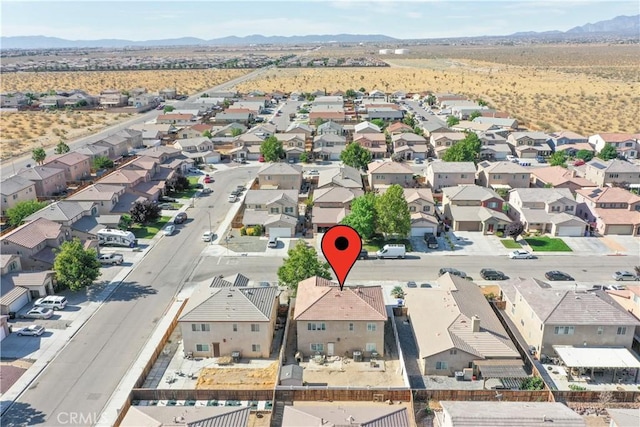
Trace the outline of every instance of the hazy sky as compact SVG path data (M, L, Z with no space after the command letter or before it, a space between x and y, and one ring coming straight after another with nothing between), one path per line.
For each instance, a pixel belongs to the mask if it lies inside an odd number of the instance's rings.
M401 2L352 0L326 1L242 1L190 1L174 0L126 1L110 0L58 1L54 0L38 1L2 0L0 7L1 36L40 35L77 40L108 38L126 39L135 41L166 38L193 37L209 39L233 35L240 36L255 34L288 36L295 35L348 33L355 34L382 34L398 38L429 38L511 34L520 31L566 30L586 23L609 19L619 15L634 15L640 13L639 1L580 1L564 0L542 1L498 1L418 0Z

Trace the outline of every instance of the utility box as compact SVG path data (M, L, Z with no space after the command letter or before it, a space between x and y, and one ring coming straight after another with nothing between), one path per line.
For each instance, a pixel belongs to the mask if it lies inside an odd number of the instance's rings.
M353 358L354 362L362 362L363 358L362 356L362 352L360 351L354 351L353 354Z

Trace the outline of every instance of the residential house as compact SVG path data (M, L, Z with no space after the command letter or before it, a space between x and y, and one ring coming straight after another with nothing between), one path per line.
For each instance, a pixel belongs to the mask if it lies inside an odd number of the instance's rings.
M617 427L634 426L640 424L640 413L634 408L627 409L625 408L606 408L608 417L611 419L609 427Z
M119 169L111 173L100 180L101 184L112 184L125 186L127 192L133 195L137 198L141 197L148 200L155 201L164 193L165 181L152 181L150 172L146 170L137 169Z
M413 175L413 170L407 165L403 163L393 162L384 162L377 161L369 163L367 168L369 185L371 189L377 189L387 187L396 184L406 188L415 186L415 181Z
M598 153L603 149L606 144L614 146L620 158L631 159L639 158L638 153L640 150L640 134L614 133L602 133L593 135L588 138L588 142L593 145Z
M301 189L302 181L302 168L299 166L286 163L271 163L263 166L258 173L258 180L262 189L270 188L282 190L294 190L298 191ZM297 199L297 194L295 198Z
M161 97L165 100L171 99L175 99L177 95L177 91L176 88L164 88L164 89L158 91L160 97Z
M276 134L277 128L275 125L262 123L263 124L258 124L249 129L247 132L248 135L254 135L262 138L263 140L267 138ZM246 135L241 135L241 138L245 136Z
M525 231L534 232L548 233L553 236L566 236L575 237L584 236L588 229L587 223L576 215L577 203L569 189L563 188L519 188L509 191L509 206L514 209L510 213L513 217L521 221L525 226Z
M422 189L404 189L404 197L407 202L411 218L411 223L410 236L415 237L423 237L425 233L436 233L438 229L438 220L436 216L434 199L430 189Z
M65 174L65 170L58 168L42 166L35 166L37 167L24 168L17 173L19 177L32 181L35 185L36 197L44 199L49 198L67 188Z
M129 153L129 146L127 138L123 136L115 135L111 135L92 144L93 145L103 146L109 148L109 153L108 157L114 161L118 161Z
M313 146L314 157L317 159L335 161L340 160L340 156L342 152L346 147L346 138L343 136L335 134L322 134L314 137Z
M557 188L555 189L565 188L569 189L574 195L578 189L585 187L595 187L596 184L585 178L583 178L577 175L575 170L569 170L560 166L549 166L551 167L533 168L531 170L531 183L533 187L541 188L546 187Z
M551 138L548 134L541 132L513 132L508 136L507 141L511 146L514 153L516 153L519 158L534 158L537 156L547 156L551 155L552 151L551 147L548 142Z
M96 183L81 190L68 197L66 201L91 202L95 202L98 210L98 215L110 215L119 202L121 197L125 194L126 188L124 185L113 185L101 183Z
M309 426L338 427L348 425L353 426L382 427L386 426L393 427L412 427L410 409L403 405L388 405L380 403L368 403L360 402L356 404L342 401L339 406L329 402L305 404L298 401L294 406L289 405L285 406L282 421L282 427L294 427Z
M53 156L43 165L47 167L58 168L64 170L65 176L67 182L82 181L90 178L91 174L91 159L89 156L75 152L67 152L69 153Z
M557 402L522 402L500 401L489 402L471 401L439 401L442 411L435 413L436 425L443 427L496 426L510 426L531 427L549 424L559 427L587 427L586 423L582 416L563 403Z
M239 352L239 357L258 358L269 358L276 324L279 301L279 292L277 287L254 287L226 285L220 285L215 282L203 283L198 286L190 297L178 320L182 336L185 354L190 354L194 357L209 357L232 356L232 352Z
M128 102L128 96L123 94L119 90L115 89L108 89L100 92L99 101L100 105L106 108L121 107L126 106Z
M240 123L230 123L223 126L216 126L212 127L211 132L213 138L226 137L233 137L235 133L241 134L247 131L247 127Z
M251 124L254 120L254 114L251 110L247 109L230 109L217 113L214 119L215 123L240 123L246 125Z
M203 137L205 132L212 132L213 126L208 124L198 123L200 124L195 124L182 129L178 133L178 137L181 139L186 139L199 138Z
M298 223L298 190L292 190L270 189L268 190L263 189L259 190L248 190L245 197L244 202L245 209L243 216L243 226L248 227L259 225L265 228L265 234L271 237L294 237L296 232L296 227Z
M480 231L487 235L502 230L512 221L503 211L504 200L492 189L473 185L459 185L461 186L443 188L442 212L445 222L451 226L453 231Z
M295 122L291 122L285 131L285 133L290 134L303 134L306 139L312 137L313 133L313 128L307 124L303 123Z
M495 189L528 188L530 185L531 173L528 169L518 164L506 161L494 162L483 161L478 164L478 169L476 177L478 185Z
M63 230L62 225L44 218L40 218L33 221L29 222L2 236L0 240L3 254L14 254L20 256L23 269L28 270L47 270L52 267L55 256L52 249L60 246L64 241L68 239Z
M482 145L479 155L480 160L499 161L506 160L507 156L512 155L511 146L506 142L506 138L496 132L483 132L478 135Z
M567 156L571 157L575 157L579 151L587 151L595 155L595 150L591 144L587 143L576 143L574 144L565 144L555 147L555 152L564 152Z
M333 134L341 136L345 134L343 126L331 120L330 120L323 123L317 127L317 135Z
M517 120L510 118L488 117L481 116L473 119L474 122L485 124L492 124L497 126L501 128L506 128L514 131L517 130L519 125Z
M452 132L449 131L445 132L432 132L429 140L430 144L434 151L437 158L442 158L446 150L458 142L462 141L466 136L466 134L459 132Z
M397 134L391 136L394 153L400 155L402 159L409 160L418 158L423 159L427 158L428 151L427 142L425 138L417 134L405 132Z
M516 278L500 283L502 299L506 302L504 313L511 319L526 342L535 348L538 355L543 354L550 357L558 355L554 346L579 346L587 349L594 347L622 347L630 349L632 345L636 328L640 323L636 318L622 309L604 292L580 292L572 290L563 290L536 279Z
M430 139L434 133L451 133L451 130L445 125L441 122L437 120L431 120L428 116L426 120L421 123L424 136Z
M369 151L371 154L373 159L382 159L386 157L388 151L386 141L386 135L383 133L366 133L362 134L353 134L353 142L358 144Z
M158 163L163 164L171 162L182 157L181 151L175 148L167 146L160 146L156 147L151 147L144 150L138 152L138 156L145 156L157 159Z
M414 130L408 125L400 121L391 124L386 128L386 132L390 135L393 135L408 132L413 133Z
M191 153L213 151L214 145L209 138L202 136L197 137L180 139L177 139L173 145L173 147L179 150L184 151Z
M341 96L326 96L323 94L322 96L318 96L313 100L312 104L315 108L315 106L329 106L342 107L344 103L344 98Z
M18 175L15 175L3 180L0 184L0 204L1 214L3 217L7 215L7 210L12 208L18 203L31 200L37 200L36 186L35 182Z
M576 190L577 215L589 223L593 231L597 231L601 235L625 235L640 236L640 197L624 189L615 187L599 187L597 188L585 188Z
M13 93L4 93L0 94L0 108L19 108L28 105L29 99L23 93L19 92L15 92Z
M378 105L371 105L367 107L367 116L368 120L373 120L377 119L386 121L401 120L404 118L404 110L398 108L394 106Z
M146 147L159 145L161 141L169 139L169 136L176 133L178 128L171 124L153 124L142 123L138 124L130 125L129 129L140 131L142 134L142 145Z
M376 125L372 123L367 121L362 121L364 122L359 123L354 126L354 132L357 134L378 133L382 133L381 128Z
M90 95L83 91L76 90L67 97L63 107L94 107L99 104L100 100L98 96Z
M62 108L67 100L67 97L63 96L55 95L48 95L42 97L38 100L39 102L39 107L43 109L51 109Z
M303 133L299 134L291 133L284 134L276 134L275 136L278 140L282 142L283 148L285 152L285 158L289 161L299 162L301 156L305 151L306 135Z
M499 127L493 124L487 123L481 123L465 120L461 120L458 124L451 126L451 129L456 131L463 132L473 132L477 134L493 131L499 130Z
M499 360L505 365L518 367L525 377L520 355L500 321L494 313L481 290L476 284L466 279L447 273L437 279L438 286L426 289L420 288L411 288L406 290L407 294L405 301L416 342L420 370L423 375L453 376L457 372L462 372L466 369L472 369L474 375L478 376L483 362ZM421 327L429 324L428 328Z
M107 146L103 146L94 144L90 144L85 146L74 149L74 152L88 156L92 165L96 158L105 157L109 158L110 156L111 147Z
M124 427L149 427L170 426L178 423L185 426L202 426L249 427L250 423L250 416L251 408L246 406L238 407L214 406L139 406L132 405L128 408L127 412L119 426Z
M313 194L312 224L314 233L321 233L325 232L331 227L340 223L345 216L349 214L351 208L351 204L355 198L363 195L364 191L359 188L348 188L337 186L333 187L327 187L320 189L316 189Z
M617 159L606 161L596 158L586 163L584 177L599 186L607 186L616 184L621 185L628 185L640 187L640 165Z
M342 290L338 284L322 278L315 276L302 281L298 285L295 310L293 319L297 326L297 350L306 358L317 354L331 356L352 356L357 350L365 357L384 356L385 351L384 328L387 315L381 286L361 287L344 286Z
M198 119L196 115L192 114L182 114L168 113L157 116L156 120L156 124L171 124L177 126L190 126L198 123Z
M54 293L54 278L55 274L52 270L25 272L19 270L7 274L3 274L0 279L0 315L8 315L15 314L31 301Z
M337 168L328 168L319 170L318 179L316 189L330 188L335 186L353 189L363 189L362 175L359 170L350 166L345 165Z
M13 254L8 254L0 253L0 275L5 275L13 272L17 272L22 271L22 268L20 260L20 256Z
M476 165L472 162L438 162L429 162L424 173L426 181L433 191L438 192L443 188L461 185L471 185L475 184Z
M588 143L588 138L572 131L565 130L556 132L550 134L552 146L556 149L563 145L570 145Z

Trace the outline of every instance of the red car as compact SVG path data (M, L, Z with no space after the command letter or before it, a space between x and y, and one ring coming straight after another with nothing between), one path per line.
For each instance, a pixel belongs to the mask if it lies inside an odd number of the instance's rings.
M573 165L576 166L580 166L585 164L585 161L581 159L579 159L575 161Z
M257 160L260 162L265 162L265 159L263 155L260 155L259 159Z
M212 182L210 177L206 176L208 177L205 177L203 182L206 184L208 184Z

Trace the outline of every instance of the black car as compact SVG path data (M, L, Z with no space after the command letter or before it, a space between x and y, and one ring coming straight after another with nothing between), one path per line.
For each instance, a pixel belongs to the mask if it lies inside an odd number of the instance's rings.
M445 273L449 273L456 276L464 278L467 276L466 273L463 272L454 268L441 268L439 271L439 276L441 276L445 274Z
M359 254L358 259L368 259L368 251L364 249L362 249Z
M436 249L439 247L437 238L436 237L433 233L425 233L424 238L425 243L426 243L428 248L431 249Z
M573 281L574 279L569 275L563 272L559 271L549 271L545 273L546 280L547 279L553 281Z
M410 288L417 288L417 285L415 281L410 281L408 282L407 283L407 287Z
M481 277L485 280L503 280L507 279L507 276L503 273L494 269L486 268L482 269L481 269L480 273Z
M199 189L203 189L204 187L204 185L200 183L197 183L193 185L194 188Z
M178 201L174 198L165 196L160 196L159 199L160 202L175 203Z
M184 212L179 212L174 219L174 223L176 224L180 224L185 222L187 219L187 214Z
M422 283L421 285L420 283L420 288L432 288L432 285L428 283Z

